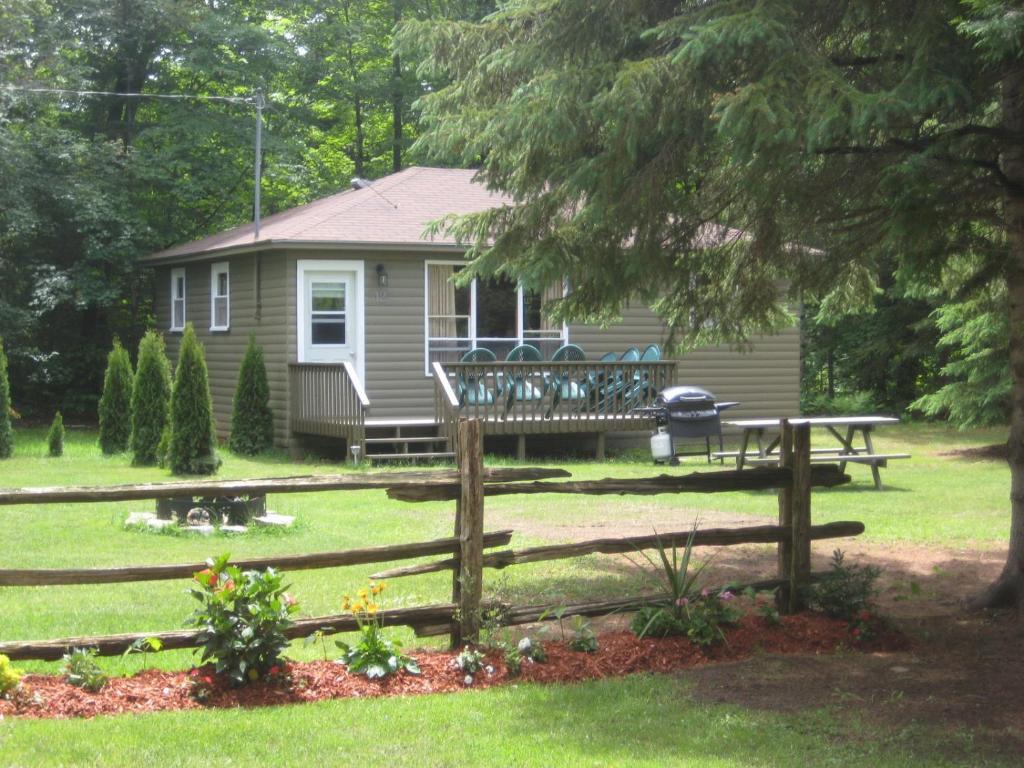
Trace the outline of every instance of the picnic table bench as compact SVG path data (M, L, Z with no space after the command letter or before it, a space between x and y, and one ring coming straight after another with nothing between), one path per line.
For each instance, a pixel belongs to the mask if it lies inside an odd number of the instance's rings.
M886 467L889 460L910 458L910 453L897 453L879 454L874 449L871 434L875 426L899 422L897 418L883 416L848 416L844 417L811 417L789 419L791 425L803 424L824 429L839 444L811 448L811 463L839 463L840 471L844 471L847 463L856 463L870 466L876 490L883 490L879 469ZM726 425L740 429L742 433L740 449L736 451L722 451L711 454L716 458L735 458L738 470L747 465L776 464L779 460L778 447L780 439L778 432L781 420L776 418L725 421ZM766 434L770 429L776 432L766 445ZM861 445L854 444L858 434L862 439Z

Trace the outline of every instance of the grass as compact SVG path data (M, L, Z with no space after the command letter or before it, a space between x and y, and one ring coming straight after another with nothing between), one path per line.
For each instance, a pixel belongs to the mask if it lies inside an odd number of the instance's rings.
M878 768L1007 765L964 749L964 735L924 727L867 733L861 721L831 710L781 715L695 702L683 680L671 677L632 676L571 686L518 686L484 692L369 700L346 700L285 707L170 713L80 721L23 721L0 724L0 765L23 766L193 766L264 765L306 767L319 764L448 766L700 766L704 768L754 768L797 765Z
M673 679L639 677L568 687L510 689L444 697L331 703L251 712L179 713L67 723L28 722L0 723L0 765L192 764L199 743L209 765L260 761L282 766L339 756L422 765L662 765L684 755L679 764L717 766L790 764L799 760L816 765L963 765L946 757L955 734L900 730L877 743L864 740L854 724L830 712L777 715L694 703ZM294 530L207 539L127 531L122 523L130 511L150 507L136 503L0 508L4 568L77 567L194 561L228 550L237 557L320 551L450 536L454 511L451 503L409 504L388 501L380 491L275 495L270 507L299 519ZM876 450L914 454L882 471L887 491L874 492L867 467L852 466L853 485L814 493L814 521L863 520L868 541L976 548L1004 547L1009 528L1008 469L1003 461L967 461L948 452L1004 441L1005 435L993 429L959 433L939 426L903 425L878 432ZM515 545L581 538L596 519L640 530L685 530L695 517L721 515L758 522L776 515L773 493L644 498L553 496L502 497L488 501L488 529L516 528ZM179 628L193 608L181 581L118 585L0 589L0 638L7 640ZM69 430L64 458L47 459L44 430L21 430L15 458L3 463L0 484L7 486L128 483L169 479L165 469L129 467L126 457L102 457L89 430ZM613 597L637 590L642 576L608 557L594 557L522 566L488 576L488 590L500 589L517 602ZM341 593L354 591L374 568L362 567L292 573L289 578L307 616L337 612ZM222 479L337 471L337 465L289 462L283 454L252 460L225 454ZM391 606L448 600L450 575L434 574L394 581L388 593ZM638 477L660 472L639 452L612 462L557 462L577 478ZM192 663L192 654L179 650L149 658L150 665L179 669ZM142 665L138 657L102 661L109 674L132 673ZM290 655L302 659L319 653L296 642ZM54 671L54 664L24 663L27 671ZM383 733L401 733L403 738L380 741Z

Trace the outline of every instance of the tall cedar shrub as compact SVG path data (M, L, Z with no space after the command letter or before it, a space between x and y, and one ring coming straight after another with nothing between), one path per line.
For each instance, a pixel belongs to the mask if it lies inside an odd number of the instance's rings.
M262 347L256 343L255 335L252 334L240 369L233 409L230 442L231 449L237 453L248 455L256 455L270 448L273 442L273 417L269 402L269 388Z
M144 335L139 345L137 367L131 401L132 417L131 448L134 466L150 466L158 463L161 438L170 420L171 379L169 361L166 356L164 341L161 335L151 330Z
M103 390L99 405L99 440L102 451L107 455L123 452L128 448L132 426L131 403L133 383L133 373L129 353L121 344L119 339L115 338L113 347L108 356L108 363L104 378Z
M216 453L216 442L212 409L212 400L203 348L197 339L192 324L188 322L183 333L171 397L171 437L168 452L168 463L173 474L194 474L201 475L214 473L220 465L220 460Z
M4 349L2 336L0 339L0 459L8 458L13 454L14 440L11 418L12 405L11 404L7 360Z
M49 456L54 457L59 457L63 455L64 449L65 429L63 423L62 415L59 410L55 415L50 427L47 437L48 449Z

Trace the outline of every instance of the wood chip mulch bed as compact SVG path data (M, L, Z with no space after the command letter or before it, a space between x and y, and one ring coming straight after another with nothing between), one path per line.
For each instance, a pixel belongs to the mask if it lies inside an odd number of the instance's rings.
M24 675L21 692L10 700L0 700L0 718L13 716L33 718L65 718L189 709L266 706L331 699L454 692L472 688L487 688L512 682L567 683L638 673L666 673L715 662L738 661L757 653L826 655L842 648L874 652L905 650L908 646L906 638L893 631L880 632L869 641L855 642L845 622L809 613L783 617L780 626L770 626L761 617L747 616L727 632L727 642L703 649L680 637L639 639L627 631L601 634L597 653L574 652L552 638L559 637L556 627L543 642L549 660L543 663L524 663L520 676L510 677L499 651L486 654L494 673L478 672L471 687L464 684L465 675L453 665L455 653L427 650L412 652L423 672L417 676L401 673L376 682L351 674L334 661L288 662L281 676L233 689L221 680L214 681L208 698L200 703L192 694L194 676L207 674L207 670L169 672L150 669L129 677L112 678L102 690L92 694L65 682L62 677L49 675Z

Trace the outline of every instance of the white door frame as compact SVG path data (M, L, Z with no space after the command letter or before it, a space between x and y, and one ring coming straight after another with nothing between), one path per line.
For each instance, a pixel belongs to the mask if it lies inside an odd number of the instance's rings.
M296 261L296 292L297 362L302 363L306 362L306 337L307 329L305 280L307 272L325 272L334 271L355 273L355 281L351 305L346 311L354 318L356 327L353 341L355 345L355 368L365 388L365 304L364 300L365 286L365 262L361 260L335 260L301 259Z

